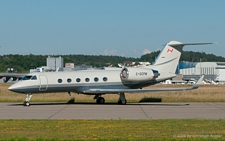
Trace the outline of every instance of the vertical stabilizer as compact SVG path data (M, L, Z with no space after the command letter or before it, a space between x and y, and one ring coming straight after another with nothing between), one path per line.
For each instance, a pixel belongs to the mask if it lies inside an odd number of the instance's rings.
M192 43L184 44L180 42L176 41L170 41L170 42L166 44L166 45L159 55L158 56L154 64L153 63L154 68L158 70L159 71L164 72L175 73L177 66L178 65L181 54L181 52L184 46L189 45L199 45L214 44L212 43Z
M170 41L170 42L166 44L166 45L159 55L158 56L154 64L153 64L156 69L161 71L165 71L171 73L175 73L181 54L181 51L183 47L181 42L174 41ZM170 45L180 45L182 46L177 46L176 48Z

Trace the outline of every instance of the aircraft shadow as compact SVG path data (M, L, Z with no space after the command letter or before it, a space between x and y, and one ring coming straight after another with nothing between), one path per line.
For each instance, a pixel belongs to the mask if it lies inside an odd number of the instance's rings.
M115 103L111 102L107 103L107 102L103 104L98 104L94 102L76 102L72 103L64 102L66 103L62 102L42 102L38 103L36 102L32 103L31 101L30 105L32 106L33 105L103 105L101 106L108 105L119 105L116 101ZM133 105L149 106L187 106L191 104L183 103L166 103L150 102L140 102L138 103L127 103L126 106ZM9 104L9 106L23 106L23 103L16 103L14 104Z
M149 97L145 97L143 98L138 102L162 102L162 98L155 98Z
M108 102L107 104L107 102L103 104L98 104L95 102L75 102L75 99L73 98L71 99L67 102L63 103L65 102L42 102L40 103L36 102L32 103L31 101L31 105L103 105L101 106L108 105L120 105L116 102ZM145 106L143 105L160 106L187 106L190 104L180 103L161 103L162 100L161 99L157 99L153 98L155 99L150 98L146 99L146 98L141 100L137 103L128 103L125 105L141 105ZM17 103L15 104L8 104L11 106L23 106L23 103Z

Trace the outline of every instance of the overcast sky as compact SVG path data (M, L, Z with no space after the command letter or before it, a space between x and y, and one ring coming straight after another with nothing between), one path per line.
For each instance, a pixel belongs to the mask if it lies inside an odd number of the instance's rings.
M180 41L184 43L207 42L218 42L217 44L204 46L187 46L183 50L198 51L225 57L225 0L0 0L0 55L9 54L19 54L23 55L30 54L41 54L45 55L70 54L99 55L116 55L128 57L139 57L146 53L163 49L163 45L172 40Z

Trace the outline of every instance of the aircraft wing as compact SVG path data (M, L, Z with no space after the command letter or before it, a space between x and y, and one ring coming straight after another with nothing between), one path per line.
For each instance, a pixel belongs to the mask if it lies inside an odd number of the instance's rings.
M4 81L5 83L8 82L9 79L12 78L13 78L13 82L14 81L18 79L20 79L26 74L18 73L0 73L0 79L4 77Z
M97 94L114 93L135 93L150 92L156 92L177 91L184 91L189 90L198 89L198 88L202 81L204 77L204 75L202 75L198 81L193 86L189 88L167 88L151 89L91 89L83 91L84 93L95 94L95 93Z

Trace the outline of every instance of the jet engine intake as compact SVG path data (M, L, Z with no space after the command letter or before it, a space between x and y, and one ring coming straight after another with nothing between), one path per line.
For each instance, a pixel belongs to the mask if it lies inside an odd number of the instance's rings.
M142 68L123 68L120 74L121 79L122 81L133 82L138 82L147 81L155 79L160 75L158 71L150 69Z

